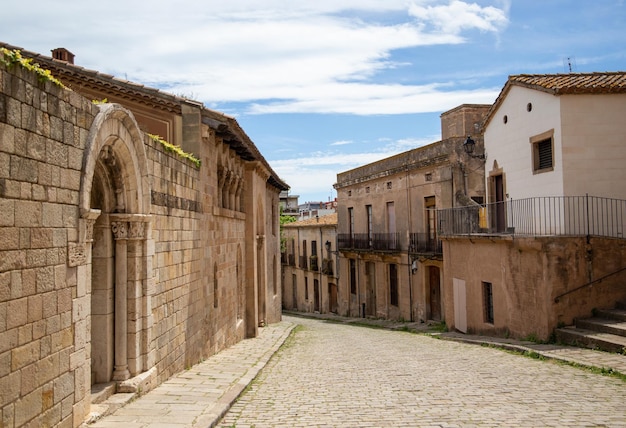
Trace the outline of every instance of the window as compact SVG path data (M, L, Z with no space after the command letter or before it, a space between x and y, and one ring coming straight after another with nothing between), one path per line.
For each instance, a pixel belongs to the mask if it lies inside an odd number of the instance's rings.
M370 205L366 205L367 223L367 227L368 243L370 247L373 245L373 226L372 221L373 223L372 206Z
M356 294L356 263L354 259L350 259L350 290L351 294Z
M435 196L432 196L424 198L424 203L426 211L425 220L426 218L426 231L429 241L431 242L435 241L436 237L436 201Z
M484 313L484 321L487 323L494 324L494 316L493 299L493 295L492 284L488 282L483 282L483 291Z
M309 299L308 286L308 277L306 277L304 278L305 282L305 300L307 300Z
M348 215L349 219L348 225L349 229L348 232L350 236L350 238L353 238L354 230L354 213L353 208L348 208Z
M530 140L532 148L533 170L534 173L539 173L552 171L554 167L553 142L553 130L547 132L531 138Z
M390 300L390 304L394 306L398 306L398 285L397 268L397 264L389 264L389 280Z

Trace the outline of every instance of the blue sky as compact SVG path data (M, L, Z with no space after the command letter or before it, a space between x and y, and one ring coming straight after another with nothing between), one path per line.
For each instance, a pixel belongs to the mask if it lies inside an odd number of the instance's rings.
M440 113L463 103L492 103L510 74L568 72L568 57L574 72L626 70L626 7L623 0L233 0L226 1L146 0L97 2L81 0L8 0L0 10L0 40L47 56L56 47L66 47L76 55L76 64L202 101L206 106L234 116L273 168L291 187L291 193L300 195L300 202L333 199L336 174L440 139Z

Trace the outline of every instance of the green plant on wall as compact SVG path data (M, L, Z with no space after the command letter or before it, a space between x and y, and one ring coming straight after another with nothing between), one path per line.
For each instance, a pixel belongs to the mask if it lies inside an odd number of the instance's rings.
M192 162L199 168L201 164L200 160L191 154L184 152L181 147L168 142L157 135L151 134L147 135L154 141L160 143L164 147L166 151L169 151L174 153L181 157L188 159Z
M286 239L283 234L283 225L297 221L297 218L293 216L283 214L283 209L284 208L280 207L280 250L282 254L286 251Z
M61 81L54 77L50 71L41 67L38 63L33 63L33 58L24 58L19 50L11 50L4 48L0 48L0 60L5 66L10 67L17 64L23 68L36 74L40 82L48 81L62 88L66 88Z

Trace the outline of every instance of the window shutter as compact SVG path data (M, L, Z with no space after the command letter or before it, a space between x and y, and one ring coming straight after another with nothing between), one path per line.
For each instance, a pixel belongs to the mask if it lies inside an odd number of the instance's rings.
M539 170L553 167L552 154L552 143L551 138L547 140L543 140L538 143L538 158L539 162L538 167Z

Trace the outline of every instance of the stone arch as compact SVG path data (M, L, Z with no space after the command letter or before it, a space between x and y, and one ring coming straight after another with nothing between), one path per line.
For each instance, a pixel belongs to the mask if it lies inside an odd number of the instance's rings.
M150 199L147 160L143 139L143 134L131 113L120 105L114 104L97 105L100 111L92 124L87 140L83 158L82 173L79 197L79 206L81 215L90 211L92 184L97 167L98 159L102 156L108 157L110 162L118 162L117 168L126 176L119 177L125 186L124 193L125 203L124 212L139 214L146 214L149 210Z
M144 137L131 113L118 104L98 105L99 112L92 123L85 146L79 195L79 207L82 219L80 235L90 247L91 275L80 280L92 282L84 287L91 292L91 369L92 383L101 383L113 380L122 382L147 370L151 365L148 349L150 345L148 326L151 322L150 306L147 285L151 276L148 260L148 241L151 230L148 213L150 209L150 190L147 158L144 145Z

